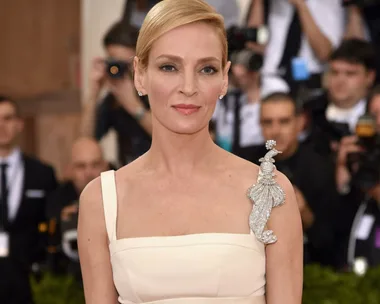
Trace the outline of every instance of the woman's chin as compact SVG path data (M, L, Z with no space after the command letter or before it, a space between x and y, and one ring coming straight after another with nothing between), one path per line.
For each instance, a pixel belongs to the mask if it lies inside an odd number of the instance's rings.
M166 126L166 128L173 132L173 133L185 135L192 135L201 132L204 127L198 123L194 122L180 122L182 123L177 122Z

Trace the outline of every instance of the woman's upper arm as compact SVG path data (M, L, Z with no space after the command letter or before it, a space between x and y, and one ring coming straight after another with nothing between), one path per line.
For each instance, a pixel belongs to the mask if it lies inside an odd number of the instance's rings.
M117 303L117 294L113 282L108 243L108 238L106 230L101 192L100 178L93 181L85 188L80 197L78 227L78 247L83 280L86 304L113 304Z
M293 187L287 178L282 174L278 172L276 179L286 194L286 199L284 204L273 209L268 225L271 230L273 230L278 239L276 243L267 245L266 250L266 282L267 286L266 294L267 304L300 304L302 300L303 274L303 236L301 219Z

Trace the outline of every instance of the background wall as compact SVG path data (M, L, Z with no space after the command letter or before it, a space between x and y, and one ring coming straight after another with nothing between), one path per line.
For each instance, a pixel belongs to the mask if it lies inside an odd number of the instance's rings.
M78 84L80 64L79 60L80 50L80 0L13 0L9 1L3 0L0 3L0 35L1 39L0 56L0 94L8 95L18 102L25 121L25 131L20 140L20 144L27 153L40 157L56 167L59 178L63 177L68 157L70 145L76 135L77 127L80 117L80 97ZM55 152L59 145L59 153Z
M80 4L79 0L39 0L35 1L25 0L18 0L6 1L2 0L0 4L0 34L2 41L2 46L0 50L0 90L17 98L32 97L48 93L62 91L74 88L77 80L76 73L79 64L78 59L79 52L80 36L78 31L80 14L79 10Z

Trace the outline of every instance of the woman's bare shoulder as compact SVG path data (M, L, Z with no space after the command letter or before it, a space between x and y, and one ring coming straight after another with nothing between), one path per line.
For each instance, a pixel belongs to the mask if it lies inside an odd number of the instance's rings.
M256 183L259 173L260 167L257 165L240 157L227 152L225 152L223 164L224 164L226 171L231 172L237 179L241 181L246 182ZM278 183L285 193L290 193L291 196L294 192L293 186L285 175L276 169L274 169L274 180ZM261 156L264 157L264 155Z
M258 175L259 170L259 166L238 156L235 155L228 152L223 152L224 154L222 159L222 163L225 168L225 170L236 176L240 179L247 179L251 181L256 179Z
M88 184L87 185L82 192L81 192L79 201L80 209L82 210L86 210L86 213L96 213L100 211L102 212L103 207L102 206L102 200L101 181L101 177L97 177Z
M129 175L128 173L129 169L126 168L130 165L121 168L117 170L111 170L103 172L100 176L96 178L89 183L87 185L82 192L80 196L80 209L85 209L87 213L103 213L103 194L102 183L104 182L108 183L103 186L107 188L114 186L109 183L116 182L122 176ZM108 179L112 176L113 178L112 180L104 181L103 178Z

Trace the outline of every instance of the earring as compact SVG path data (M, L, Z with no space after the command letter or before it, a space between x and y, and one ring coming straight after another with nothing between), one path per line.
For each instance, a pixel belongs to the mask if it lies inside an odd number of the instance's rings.
M143 93L139 91L138 90L138 94L140 97L143 96Z
M220 95L219 98L220 100L223 99L224 95Z

